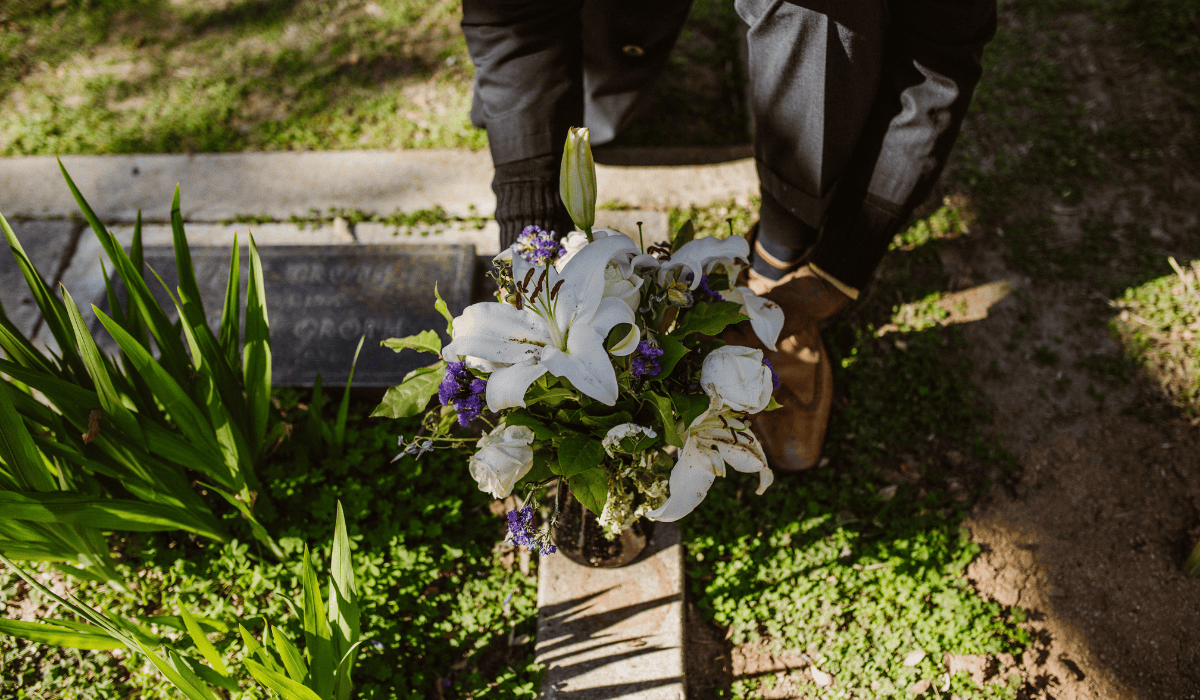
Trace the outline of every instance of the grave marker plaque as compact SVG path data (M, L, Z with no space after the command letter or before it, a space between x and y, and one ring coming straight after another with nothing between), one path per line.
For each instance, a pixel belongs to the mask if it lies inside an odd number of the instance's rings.
M429 328L437 331L447 343L446 320L434 310L434 284L455 316L469 303L475 262L473 245L405 245L278 246L261 248L273 362L272 383L277 386L310 386L319 372L326 387L345 385L359 337L366 336L353 378L355 387L384 387L398 384L407 372L437 360L434 356L409 350L396 353L379 345L386 338L409 336ZM220 322L231 253L229 248L192 247L191 255L208 322L216 334ZM144 251L145 261L175 293L178 283L172 248L148 245ZM148 286L173 321L178 315L162 287L148 270ZM248 248L240 249L242 330L248 270ZM116 353L117 347L98 322L93 322L93 333L104 350ZM108 312L107 300L97 300L96 305ZM124 288L116 292L124 305Z

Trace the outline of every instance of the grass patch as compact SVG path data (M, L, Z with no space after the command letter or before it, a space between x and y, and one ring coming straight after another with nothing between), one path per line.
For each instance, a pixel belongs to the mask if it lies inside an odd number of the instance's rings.
M423 148L487 148L486 133L468 122L474 70L460 29L461 3L445 0L233 0L225 3L206 0L15 0L0 8L0 93L0 156L40 155ZM749 142L743 82L738 55L740 21L728 1L697 0L669 68L645 115L621 138L625 145L705 145Z
M1171 401L1193 419L1200 418L1200 285L1200 262L1194 261L1190 266L1181 266L1176 274L1159 278L1126 291L1116 304L1121 310L1109 327L1122 338L1127 355L1149 375Z
M362 601L364 641L354 678L357 698L427 698L445 692L447 697L535 697L540 669L533 664L533 642L510 647L511 641L536 630L536 563L527 576L515 568L515 552L495 544L503 538L504 522L489 511L490 500L466 475L466 467L449 452L391 462L397 435L414 433L417 423L363 418L373 407L361 406L348 422L344 455L313 460L301 446L285 443L262 473L279 515L268 525L289 553L299 553L307 542L320 562L328 561L336 500L343 501ZM115 538L125 579L137 582L133 597L93 583L70 580L68 585L88 603L110 612L148 616L177 614L181 604L212 618L289 619L288 635L300 639L298 618L286 615L289 598L300 589L298 560L278 564L264 559L247 533L226 545L167 534ZM0 695L21 698L175 698L175 691L142 663L130 664L124 652L82 652L54 649L0 636L0 664L5 670ZM12 571L0 571L0 589L10 601L28 593ZM295 405L297 396L284 394L289 420L300 431L306 423L307 408ZM228 660L240 645L235 633L211 638ZM236 513L225 513L230 528L242 527ZM44 602L34 593L27 600L44 611ZM240 697L259 697L253 689ZM247 626L260 632L261 622ZM448 472L464 478L444 478Z
M32 3L0 22L0 51L13 58L0 71L0 141L3 155L378 148L485 148L486 136L468 123L469 95L473 71L458 24L460 8L443 0L378 0L354 2L267 0L215 3L202 1L118 0L107 2Z

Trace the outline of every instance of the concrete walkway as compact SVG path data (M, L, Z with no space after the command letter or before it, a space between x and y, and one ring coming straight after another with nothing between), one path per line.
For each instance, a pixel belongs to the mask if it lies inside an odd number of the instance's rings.
M171 245L170 206L175 183L180 183L182 212L191 246L229 246L237 230L243 243L249 230L260 246L457 243L473 245L478 255L493 255L500 250L495 222L473 223L494 213L490 156L485 152L437 151L347 152L67 157L62 161L86 199L118 239L128 246L138 209L143 213L145 245ZM682 559L677 530L666 527L651 556L625 569L597 571L562 561L548 562L541 575L538 655L551 668L544 691L546 697L655 699L682 698L685 688ZM90 317L89 305L104 294L100 244L83 221L53 157L0 159L0 208L38 270L52 286L66 286ZM623 206L598 210L596 223L635 235L639 221L648 240L664 240L668 235L668 210L734 199L744 203L759 190L753 160L745 158L731 162L678 166L598 165L599 201ZM42 345L54 347L13 258L0 254L0 304L22 332ZM308 228L287 220L337 209L382 216L439 208L459 221L398 232L396 227L368 221L353 225L341 219ZM725 148L706 154L652 153L653 160L715 161L739 151ZM637 151L624 150L614 161L640 162ZM221 223L241 217L268 219L264 224Z

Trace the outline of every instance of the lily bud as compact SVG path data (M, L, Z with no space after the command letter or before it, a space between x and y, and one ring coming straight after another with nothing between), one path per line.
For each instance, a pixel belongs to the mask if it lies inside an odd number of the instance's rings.
M591 239L591 231L595 221L596 191L596 178L595 167L590 145L590 133L587 127L571 127L568 132L560 173L560 195L575 225Z

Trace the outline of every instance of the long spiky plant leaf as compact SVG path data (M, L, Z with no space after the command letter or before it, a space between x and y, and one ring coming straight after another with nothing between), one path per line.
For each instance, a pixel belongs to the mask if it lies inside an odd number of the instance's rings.
M303 624L306 646L305 651L311 676L314 681L314 689L321 698L330 698L333 689L334 655L331 631L314 570L310 553L306 545L302 564Z
M219 332L219 342L230 368L235 372L242 371L242 362L239 343L240 337L240 252L237 233L235 232L233 242L222 317Z
M344 392L336 417L334 428L334 456L340 456L344 445L345 428L349 407L352 381L357 361L365 339L365 333L360 339L354 356Z
M23 490L48 492L56 490L56 484L39 452L27 427L6 392L0 392L0 458L9 468L16 482ZM4 515L0 510L0 518Z
M50 331L59 347L65 366L74 374L77 381L88 382L87 373L76 349L76 340L63 303L53 293L26 253L6 220L0 215L0 228L3 232L19 269L24 277L30 292L42 315L43 322Z
M246 393L250 427L248 441L250 448L256 459L262 453L269 420L272 357L269 332L269 322L266 304L266 293L262 265L255 241L251 234L249 244L249 261L250 265L247 298L244 358L244 386Z
M125 406L121 396L117 392L101 354L69 292L63 286L61 290L71 324L78 339L81 355L94 384L103 410L127 437L144 447L145 439L142 431L131 411Z

